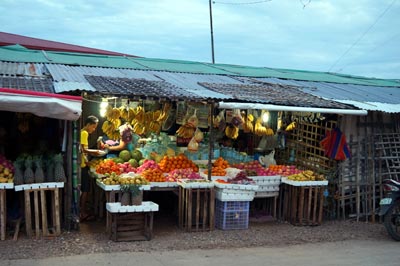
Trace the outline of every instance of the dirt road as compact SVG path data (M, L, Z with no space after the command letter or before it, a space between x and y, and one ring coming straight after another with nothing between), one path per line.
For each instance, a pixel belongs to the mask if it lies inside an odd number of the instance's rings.
M265 265L272 266L276 265L295 266L303 265L312 266L329 266L338 265L342 266L351 265L374 266L378 265L383 266L396 266L400 265L400 244L389 239L385 241L356 240L322 243L313 243L297 245L293 245L289 247L262 247L206 250L192 249L194 250L138 252L102 253L83 255L37 259L2 260L0 264L5 266L44 265L64 266L65 265L84 265L88 266L111 265L135 265L158 266L175 266L226 265L234 266L253 265Z

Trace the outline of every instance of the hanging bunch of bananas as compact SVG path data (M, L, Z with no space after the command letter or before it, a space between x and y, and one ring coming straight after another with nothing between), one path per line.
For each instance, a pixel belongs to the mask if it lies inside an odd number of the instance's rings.
M133 109L133 113L134 113L132 117L131 123L134 133L141 135L145 134L146 130L145 121L145 112L143 107L140 105Z
M187 123L181 126L180 126L176 132L177 136L184 138L192 138L194 135L194 131L195 133L196 128L191 125Z
M123 106L119 108L120 112L120 118L124 119L126 121L131 121L134 116L135 116L135 112L134 108L125 106Z
M103 122L102 127L102 131L106 134L108 138L113 139L119 139L119 134L118 127L115 126L118 125L118 123L116 122L114 122L107 120ZM113 120L115 121L119 121L119 126L120 124L120 120L118 119Z
M171 104L169 102L165 102L167 103L164 103L162 111L161 110L158 116L155 114L154 116L158 118L154 119L161 124L168 118L168 114L171 108Z
M286 128L285 131L290 131L296 128L296 122L295 121L291 122Z
M254 122L254 116L251 114L246 114L248 115L244 115L244 122L242 126L245 133L249 133L249 132L253 133L254 131L253 120Z
M270 136L274 135L274 131L270 128L268 128L262 125L262 120L260 116L259 118L257 118L254 129L254 133L259 136L262 136L267 135L265 136Z
M237 139L237 138L239 135L239 128L233 125L227 125L225 129L225 134L228 138L233 139Z
M106 110L105 117L106 117L108 121L109 119L110 121L112 120L119 119L121 115L120 109L115 107L114 108L109 105Z

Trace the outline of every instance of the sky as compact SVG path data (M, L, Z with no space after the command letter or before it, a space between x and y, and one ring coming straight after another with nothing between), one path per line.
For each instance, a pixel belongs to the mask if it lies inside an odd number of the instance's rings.
M212 13L215 63L275 68L330 72L360 76L390 79L400 79L400 0L231 0L212 1ZM66 1L52 0L0 0L0 31L37 38L84 46L150 58L172 59L202 62L212 62L210 15L209 0L122 0L114 1L92 0L70 0Z

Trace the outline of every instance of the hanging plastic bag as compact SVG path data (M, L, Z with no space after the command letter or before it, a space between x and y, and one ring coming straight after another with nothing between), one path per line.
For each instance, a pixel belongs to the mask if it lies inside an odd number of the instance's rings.
M201 142L203 140L204 136L203 132L198 128L196 128L196 130L194 134L194 137L197 142Z
M199 145L195 138L193 137L190 141L188 145L188 150L191 151L198 151Z
M195 109L194 114L190 117L189 118L187 122L187 124L188 124L193 127L196 128L198 125L199 121L197 117L197 109Z
M233 114L233 116L231 120L232 125L233 125L237 127L239 127L242 123L243 125L243 119L240 113L240 109L234 109Z
M219 116L218 114L219 120L218 129L222 132L224 131L226 127L225 112L223 109L221 112L220 110Z

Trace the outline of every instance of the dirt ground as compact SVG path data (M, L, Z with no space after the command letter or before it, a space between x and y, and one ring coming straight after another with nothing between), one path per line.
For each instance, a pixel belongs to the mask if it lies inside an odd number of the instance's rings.
M105 232L105 223L104 219L92 221L80 224L79 230L63 231L60 236L52 238L28 239L22 229L17 241L12 241L12 232L10 232L5 241L0 241L0 259L15 259L56 257L72 255L99 253L108 253L126 251L134 251L138 252L220 248L225 249L243 247L279 247L305 243L335 242L345 240L380 240L389 238L382 224L350 221L324 221L320 226L295 226L288 223L265 219L250 217L249 229L239 230L216 230L204 232L186 232L178 228L175 217L156 214L154 220L153 240L148 241L116 242L109 240Z

